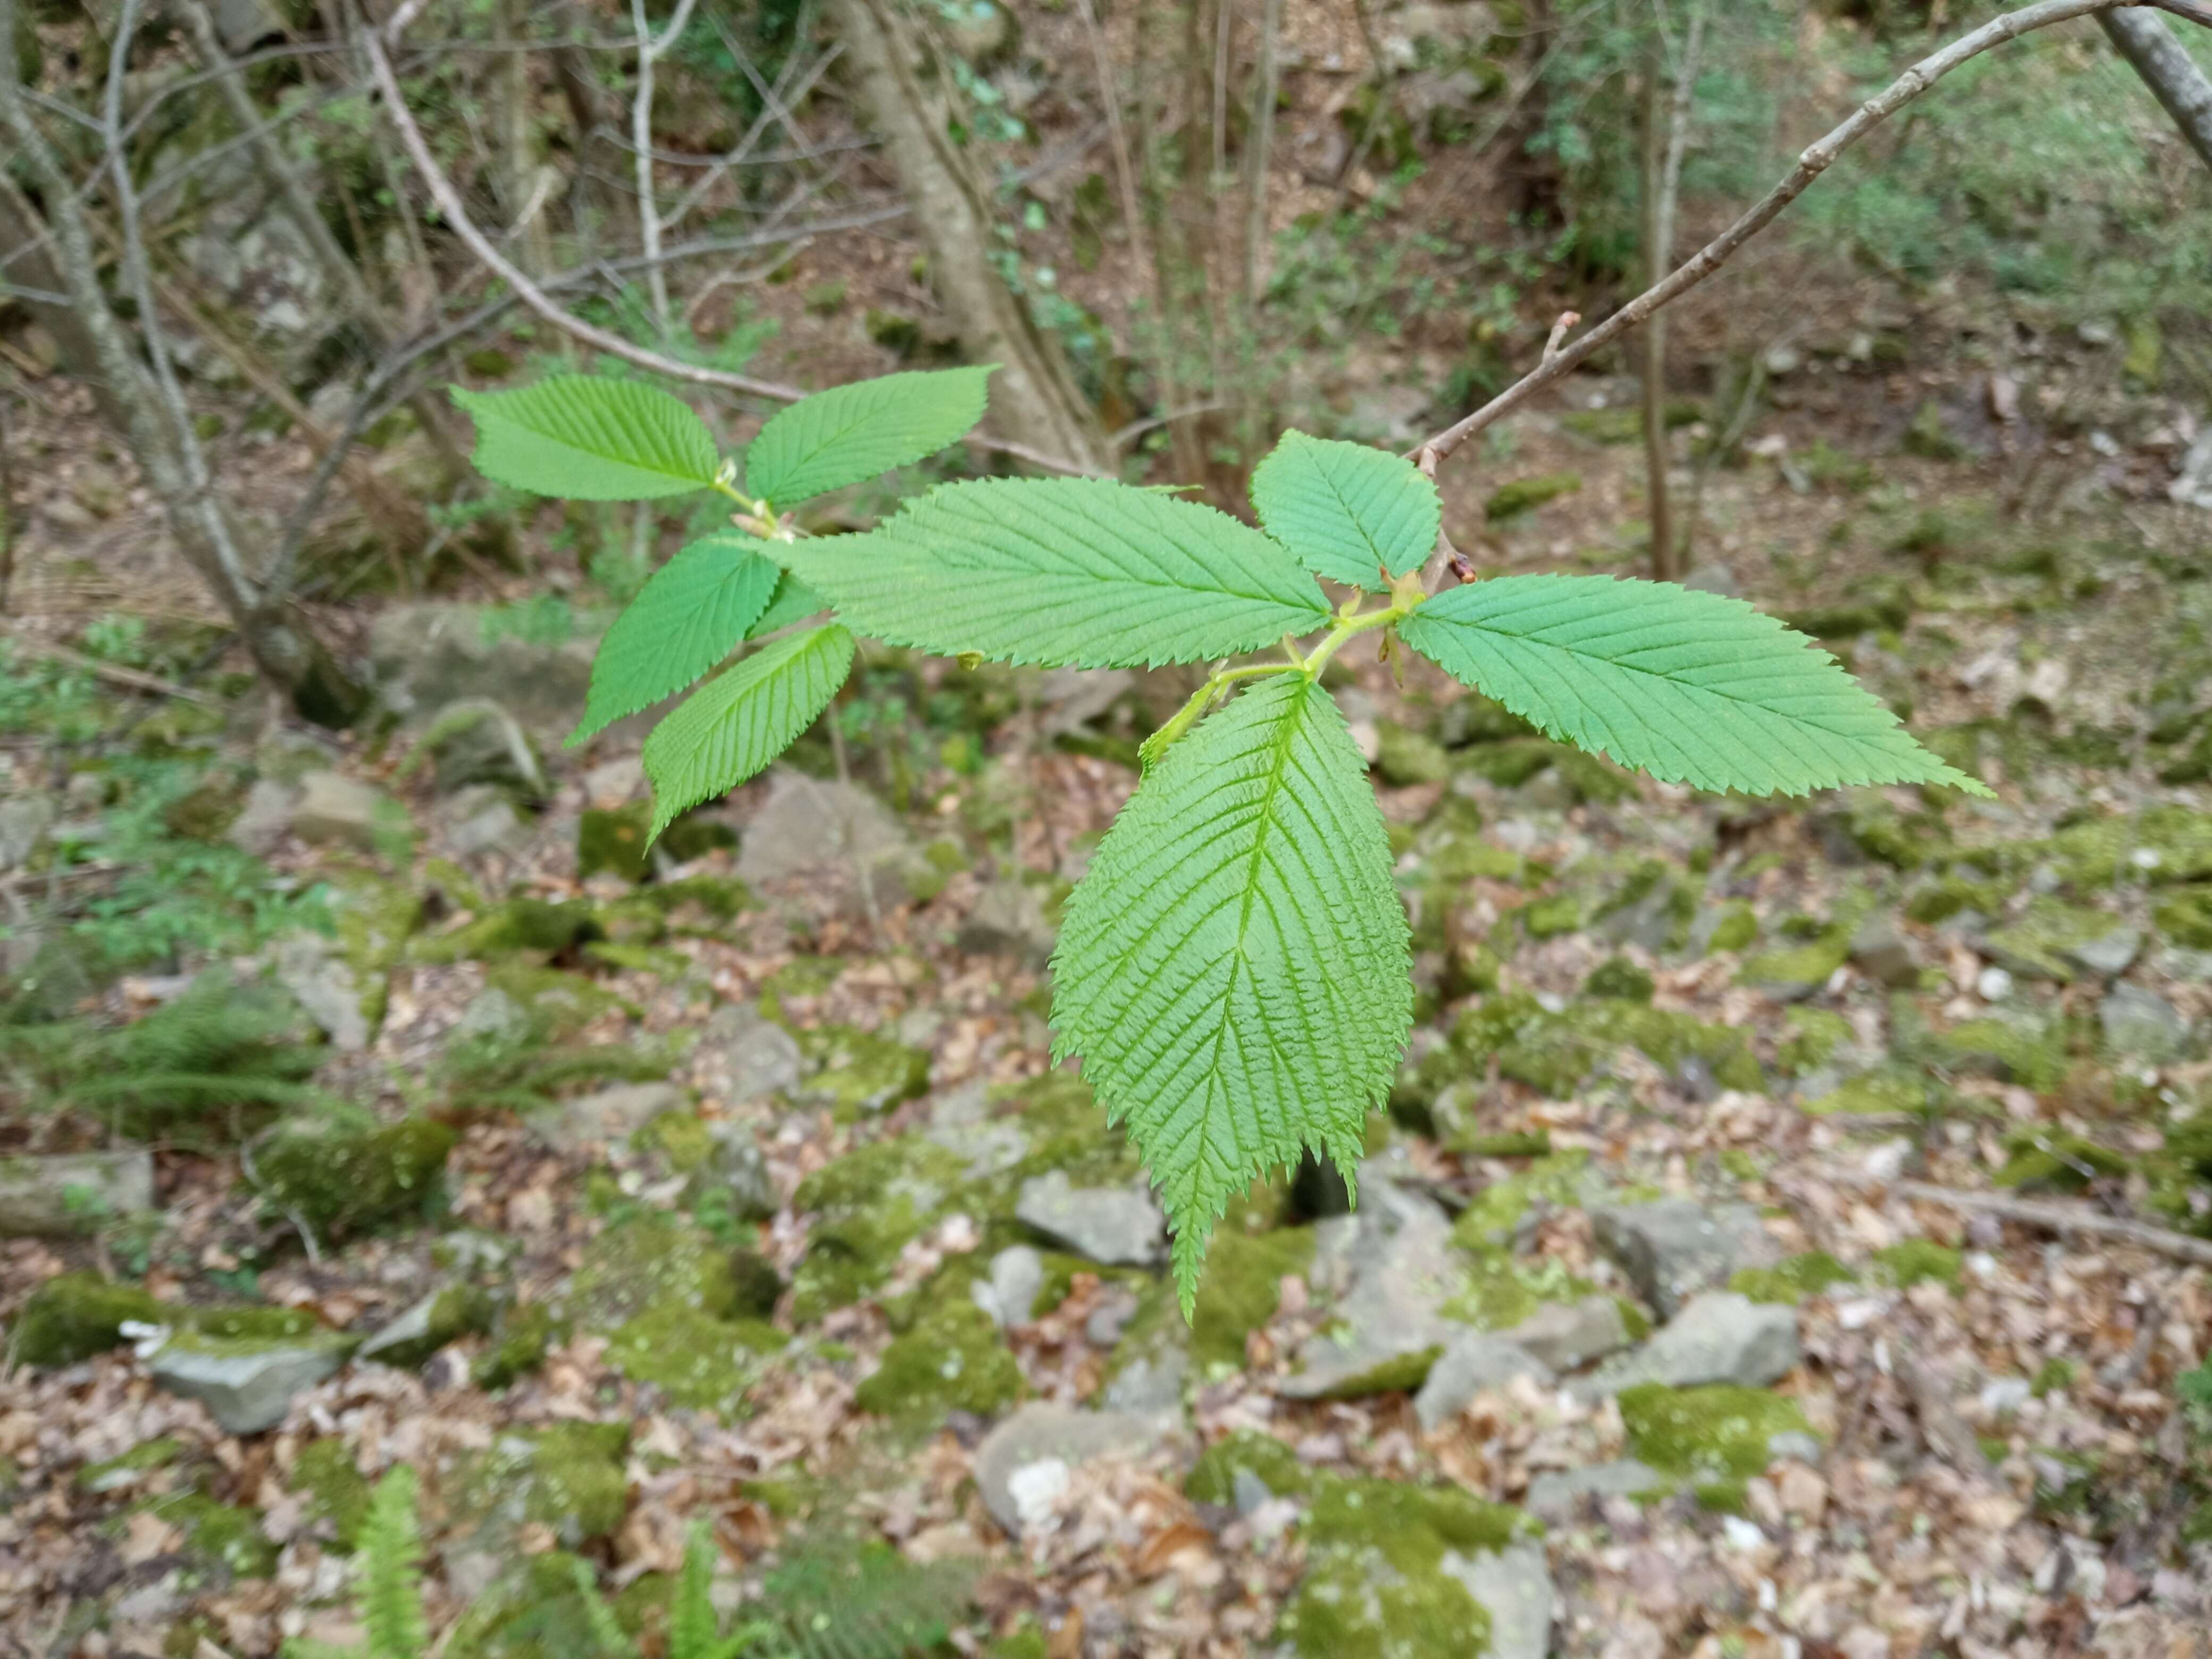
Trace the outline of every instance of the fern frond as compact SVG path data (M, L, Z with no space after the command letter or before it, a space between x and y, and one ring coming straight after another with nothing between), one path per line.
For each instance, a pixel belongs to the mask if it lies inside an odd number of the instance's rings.
M404 1464L395 1467L377 1483L357 1549L364 1566L360 1602L371 1659L423 1659L429 1642L422 1596L422 1549L416 1510L416 1478L413 1469Z
M719 1621L710 1596L716 1551L708 1523L696 1522L688 1533L684 1560L670 1609L668 1659L731 1659L739 1650L741 1638L722 1638L719 1633Z
M957 1563L916 1564L884 1544L831 1538L803 1541L783 1566L768 1577L756 1610L780 1635L781 1640L756 1641L738 1650L771 1659L897 1659L943 1640L969 1601L973 1574Z
M570 1560L571 1575L582 1610L586 1630L598 1651L610 1659L635 1659L635 1650L598 1588L592 1565L580 1557Z

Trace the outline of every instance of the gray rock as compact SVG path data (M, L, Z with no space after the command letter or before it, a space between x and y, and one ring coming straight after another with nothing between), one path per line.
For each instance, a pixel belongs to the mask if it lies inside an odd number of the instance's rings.
M1276 1496L1254 1471L1248 1468L1240 1466L1234 1470L1232 1476L1232 1498L1234 1507L1240 1518L1249 1518Z
M2124 982L2114 986L2100 1005L2099 1015L2107 1048L2120 1060L2155 1066L2178 1057L2188 1045L2189 1024L2170 1002L2142 987Z
M860 872L866 871L879 905L903 904L931 871L891 813L871 794L854 787L782 770L774 775L769 799L745 827L736 872L758 891L802 879L857 910L866 907Z
M52 799L45 794L24 794L0 801L0 874L13 871L23 865L40 847L59 814Z
M513 791L528 800L541 802L550 793L546 774L531 738L514 715L490 698L470 697L448 704L433 717L422 741L434 766L436 787L441 794L450 794L471 785L486 785Z
M381 792L365 782L333 771L319 770L308 773L301 779L300 795L290 807L288 826L291 833L309 844L349 846L363 852L377 852L380 842L394 830L405 831L407 823L403 808Z
M726 1079L723 1098L733 1104L758 1101L797 1089L805 1072L804 1057L799 1044L788 1031L764 1017L750 1005L734 1005L717 1010L707 1021L696 1054L717 1062Z
M225 831L226 841L257 856L265 856L281 843L289 830L293 809L301 793L296 785L265 776L254 780L240 811Z
M1574 1304L1548 1304L1521 1325L1503 1334L1555 1372L1570 1372L1628 1346L1631 1337L1620 1306L1611 1297L1598 1296Z
M622 1142L665 1112L684 1109L689 1103L683 1091L666 1082L615 1085L565 1103L531 1119L531 1127L539 1137L557 1150L572 1153L593 1146L605 1146Z
M276 942L270 956L275 977L329 1038L333 1048L347 1054L365 1051L374 1034L368 1017L367 988L354 966L338 953L334 941L321 933L301 932Z
M1164 1241L1165 1220L1151 1194L1139 1188L1078 1188L1061 1172L1055 1171L1024 1182L1015 1208L1016 1218L1086 1259L1109 1265L1147 1265L1159 1259Z
M1568 1520L1584 1497L1638 1497L1656 1495L1668 1491L1674 1483L1658 1471L1635 1459L1626 1459L1567 1471L1545 1471L1531 1478L1524 1504L1530 1513L1547 1521Z
M2114 978L2131 966L2142 949L2143 937L2139 929L2122 926L2097 938L2064 947L2060 953L2089 974L2106 979Z
M1741 1294L1724 1291L1699 1294L1640 1347L1610 1362L1590 1377L1569 1386L1581 1397L1593 1401L1648 1382L1680 1388L1721 1382L1759 1389L1772 1383L1796 1366L1800 1358L1797 1316L1793 1307L1753 1302Z
M1490 1624L1489 1659L1544 1659L1550 1648L1550 1632L1558 1603L1544 1546L1538 1541L1516 1543L1503 1550L1465 1555L1448 1550L1440 1564L1442 1571L1460 1582L1488 1613Z
M956 938L958 949L969 954L1012 956L1036 967L1048 961L1057 936L1045 916L1043 904L1033 889L1018 880L1000 880L987 887L974 910L963 923Z
M0 1160L0 1237L58 1236L96 1230L119 1218L146 1214L154 1209L154 1174L151 1153L142 1148L125 1151L28 1157Z
M205 1404L226 1434L258 1434L283 1422L293 1397L336 1373L354 1346L352 1340L333 1334L250 1348L214 1344L164 1344L147 1362L153 1381L170 1393Z
M519 1000L495 986L479 992L464 1008L450 1035L454 1042L486 1037L510 1042L520 1042L531 1033L533 1022L529 1010Z
M1155 1417L1170 1416L1181 1419L1189 1364L1188 1355L1180 1346L1164 1345L1152 1352L1133 1359L1109 1381L1101 1395L1103 1406L1111 1410Z
M1051 1403L1032 1402L1020 1407L985 1437L975 1449L972 1468L977 1489L990 1513L1010 1534L1020 1536L1024 1518L1016 1488L1049 1490L1055 1464L1062 1478L1075 1467L1102 1456L1139 1453L1158 1442L1158 1426L1152 1418L1121 1412L1091 1412Z
M266 0L217 0L213 8L213 17L219 39L227 52L240 55L266 39L284 33L283 25Z
M969 1178L984 1179L1010 1169L1027 1156L1029 1142L1018 1117L991 1117L989 1091L981 1082L970 1082L948 1091L933 1098L925 1138L968 1159Z
M635 755L617 757L589 769L582 776L586 805L601 808L613 808L628 803L645 792L646 778L641 756Z
M695 1176L691 1189L695 1197L711 1188L727 1193L730 1212L738 1221L766 1220L775 1216L781 1206L781 1195L765 1156L750 1129L717 1122L710 1127L714 1144L706 1168Z
M972 1297L1001 1328L1029 1323L1034 1315L1036 1299L1043 1288L1044 1269L1041 1254L1028 1245L1013 1245L1000 1251L993 1258L988 1279L976 1282L970 1288Z
M420 726L440 709L468 697L495 700L541 742L559 743L572 728L584 708L595 644L583 638L543 644L495 632L480 606L425 602L400 605L380 613L372 624L368 646L370 671L380 700L407 725Z
M1921 969L1911 942L1892 918L1878 914L1869 916L1856 931L1850 943L1850 960L1869 978L1896 989L1917 985Z
M1299 1352L1300 1370L1279 1384L1279 1392L1291 1398L1349 1397L1387 1389L1419 1387L1427 1366L1464 1328L1443 1318L1441 1310L1464 1282L1449 1221L1437 1206L1420 1194L1373 1176L1363 1182L1358 1211L1319 1224L1310 1282L1339 1310L1338 1328L1310 1340Z
M1702 1290L1723 1285L1740 1267L1769 1265L1776 1254L1754 1208L1742 1204L1721 1205L1709 1211L1689 1200L1671 1199L1636 1205L1602 1204L1590 1209L1598 1243L1622 1266L1647 1303L1664 1318L1670 1318L1685 1300Z
M493 785L470 785L440 800L434 810L434 820L448 848L455 857L466 860L493 854L514 859L527 849L534 832L507 794Z
M465 1286L453 1285L434 1290L369 1337L356 1352L356 1359L410 1369L422 1364L446 1345L489 1326L492 1310L489 1297Z
M1771 1436L1768 1443L1769 1458L1775 1460L1790 1460L1817 1466L1822 1459L1825 1449L1816 1437L1802 1431L1783 1431Z
M1554 1379L1552 1369L1516 1342L1495 1334L1469 1332L1454 1339L1437 1359L1415 1396L1413 1407L1424 1431L1432 1431L1455 1416L1479 1395L1501 1387L1516 1376L1528 1376L1547 1385Z

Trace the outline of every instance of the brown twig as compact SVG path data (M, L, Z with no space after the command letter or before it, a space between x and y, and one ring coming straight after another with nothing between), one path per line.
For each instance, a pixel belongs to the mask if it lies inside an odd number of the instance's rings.
M2133 1219L2106 1215L2085 1208L1991 1193L1972 1192L1913 1181L1899 1181L1891 1188L1898 1196L1970 1212L1980 1212L2059 1234L2107 1238L2196 1265L2212 1266L2212 1239L2199 1238Z
M439 166L406 103L380 32L367 27L361 31L361 43L388 117L408 155L448 224L477 260L501 279L528 308L572 337L629 362L679 380L734 391L780 402L797 402L810 394L796 386L687 362L640 347L567 311L501 254L470 216L458 191ZM1096 471L1011 441L978 434L969 440L981 447L1024 460L1041 468L1074 476L1092 476ZM419 0L411 0L393 18L385 33L394 42L419 7Z
M168 697L216 709L228 707L223 702L161 678L86 655L68 647L29 638L19 638L13 642L13 648L85 671L111 684L144 694Z
M1984 52L2042 27L2141 3L2212 28L2212 0L2040 0L2036 3L2002 15L1913 64L1886 90L1863 104L1852 115L1802 152L1796 167L1759 201L1686 262L1484 405L1416 447L1412 457L1430 451L1438 461L1449 458L1465 441L1519 407L1540 390L1711 276L1802 193L1845 151L1943 76Z

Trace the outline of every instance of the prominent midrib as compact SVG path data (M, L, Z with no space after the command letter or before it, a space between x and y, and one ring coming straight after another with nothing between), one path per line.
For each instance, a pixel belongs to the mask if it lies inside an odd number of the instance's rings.
M1465 628L1472 634L1523 645L1532 649L1556 652L1586 665L1592 664L1673 684L1684 690L1708 696L1779 719L1816 727L1838 738L1856 740L1865 733L1832 725L1814 716L1786 711L1729 690L1684 678L1680 673L1644 667L1616 658L1600 656L1584 649L1487 624L1443 618L1435 619L1437 626Z
M1226 1106L1226 1093L1222 1077L1222 1053L1231 1023L1230 1012L1239 975L1248 971L1246 941L1262 861L1274 823L1275 802L1281 790L1298 723L1304 716L1313 682L1309 677L1295 695L1295 701L1285 711L1263 784L1253 847L1247 860L1230 974L1223 991L1223 1015L1217 1028L1206 1075L1207 1091L1222 1086ZM1205 1111L1201 1106L1200 1157L1203 1161L1212 1150ZM1274 1041L1270 1027L1267 1040Z

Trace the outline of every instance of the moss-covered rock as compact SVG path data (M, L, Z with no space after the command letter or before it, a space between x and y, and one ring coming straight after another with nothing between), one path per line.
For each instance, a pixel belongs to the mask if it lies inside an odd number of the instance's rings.
M1816 1250L1787 1257L1770 1267L1739 1269L1729 1279L1729 1289L1755 1302L1793 1305L1809 1296L1820 1295L1834 1285L1856 1282L1856 1275L1828 1253Z
M2173 943L2195 950L2212 950L2212 887L2189 886L2160 899L2154 909L2154 921L2160 932Z
M1747 901L1735 900L1723 905L1715 915L1705 935L1708 950L1714 952L1739 952L1747 948L1757 940L1759 930L1756 913Z
M478 1358L472 1370L477 1386L488 1389L501 1389L540 1367L560 1330L560 1322L549 1304L532 1303L512 1307L495 1330L494 1344Z
M491 1329L496 1316L496 1301L489 1291L473 1284L450 1285L423 1299L364 1344L357 1358L402 1368L419 1367L451 1342Z
M1679 1389L1650 1382L1626 1389L1617 1397L1631 1453L1654 1469L1691 1483L1700 1498L1711 1507L1734 1510L1741 1508L1747 1482L1764 1472L1778 1454L1773 1443L1778 1436L1810 1438L1810 1425L1794 1401L1759 1389L1722 1384Z
M2046 842L2015 844L1990 855L2002 867L2023 868L2048 859L2063 879L2082 893L2106 888L2123 879L2161 885L2212 878L2212 817L2179 805L2153 805L2136 814L2087 819L2063 829Z
M1273 1497L1302 1497L1309 1494L1325 1478L1301 1462L1290 1447L1281 1441L1257 1431L1237 1430L1206 1448L1186 1477L1183 1492L1194 1501L1228 1506L1237 1503L1237 1474L1240 1471L1260 1481Z
M1742 1034L1729 1027L1708 1024L1688 1016L1617 998L1578 1004L1553 1014L1526 997L1493 997L1455 1024L1450 1045L1468 1075L1481 1076L1494 1056L1500 1073L1558 1099L1568 1098L1622 1048L1634 1048L1663 1067L1674 1068L1692 1057L1703 1060L1723 1086L1749 1091L1761 1087L1763 1074Z
M1570 471L1545 475L1510 482L1495 489L1485 502L1485 515L1492 524L1512 521L1561 496L1580 490L1583 482L1580 474Z
M2039 1125L2016 1132L2007 1138L2008 1160L1994 1178L1996 1184L2027 1190L2080 1192L2098 1179L2124 1176L2135 1166L2130 1158L2087 1138L2048 1125Z
M1991 1016L1961 1023L1926 1040L1930 1058L1940 1064L2013 1082L2039 1093L2054 1090L2064 1078L2069 1062L2063 1030L2056 1024L2025 1017Z
M446 1124L419 1117L369 1128L329 1123L289 1125L256 1154L255 1167L262 1195L282 1212L307 1224L321 1239L341 1237L422 1210L436 1187L458 1133Z
M1481 1331L1507 1331L1525 1322L1547 1304L1572 1305L1600 1293L1596 1285L1572 1273L1557 1259L1523 1260L1501 1247L1491 1246L1468 1252L1466 1283L1443 1307L1444 1316Z
M262 1531L260 1511L221 1502L198 1490L183 1490L149 1499L135 1507L153 1513L184 1534L184 1553L236 1578L266 1578L275 1571L279 1547Z
M142 1287L115 1284L92 1272L76 1272L49 1279L33 1292L15 1321L11 1338L16 1358L28 1366L52 1367L70 1364L113 1348L124 1340L119 1328L125 1322L161 1323L162 1304Z
M1389 720L1377 723L1378 750L1374 768L1383 782L1394 787L1405 787L1443 781L1449 775L1451 762L1443 745L1432 738Z
M2052 896L2037 896L2019 918L1989 933L1984 941L1986 954L2015 975L2068 983L2077 975L2072 951L2114 932L2120 923L2108 913L2069 903Z
M613 1331L606 1352L608 1362L633 1380L657 1386L672 1404L688 1409L717 1409L726 1407L758 1376L761 1361L781 1351L788 1340L775 1328L757 1318L725 1319L672 1297L656 1302Z
M587 808L579 817L576 842L579 879L586 879L598 873L610 873L632 884L643 880L650 868L652 804L641 802L614 808Z
M1520 1510L1485 1502L1455 1488L1428 1488L1382 1480L1327 1480L1316 1492L1306 1524L1307 1571L1279 1620L1275 1635L1303 1659L1444 1659L1482 1651L1489 1642L1491 1615L1453 1568L1455 1560L1497 1553L1534 1531Z
M1595 998L1650 1004L1655 994L1656 985L1651 975L1624 957L1615 956L1601 963L1586 979L1582 988L1585 995Z
M1244 1363L1246 1337L1273 1319L1279 1304L1281 1279L1304 1273L1313 1260L1315 1240L1311 1229L1303 1228L1253 1234L1221 1227L1212 1240L1190 1325L1191 1355L1202 1366L1219 1364L1239 1369Z
M793 1277L793 1316L803 1323L866 1297L891 1276L902 1249L932 1223L968 1177L968 1164L958 1154L915 1135L870 1143L814 1172L801 1182L793 1198L795 1209L815 1213L805 1254Z
M862 1409L912 1424L935 1421L955 1408L992 1417L1018 1401L1026 1390L1021 1368L990 1316L969 1301L949 1298L890 1343L878 1369L856 1389L855 1401Z
M863 1115L877 1114L927 1091L930 1059L928 1053L877 1033L862 1031L848 1025L831 1024L799 1032L801 1048L818 1068L799 1091L799 1104L827 1107L838 1121L849 1121Z
M1533 1204L1542 1203L1560 1206L1577 1204L1586 1197L1588 1153L1577 1148L1538 1160L1525 1170L1489 1185L1475 1196L1453 1224L1452 1237L1461 1249L1480 1255L1509 1244L1517 1224Z
M436 964L473 959L489 961L517 957L545 962L602 937L602 930L592 904L583 900L558 901L525 896L513 898L456 930L416 939L408 950L415 960Z
M1761 952L1747 958L1738 971L1737 983L1759 988L1783 1000L1798 1000L1818 994L1848 958L1850 930L1835 928L1813 941Z
M630 1427L622 1423L567 1422L531 1432L511 1432L460 1465L452 1488L457 1519L497 1534L527 1522L545 1525L568 1548L615 1533L629 1510L629 1482L623 1462Z
M1795 1078L1827 1063L1838 1049L1853 1042L1856 1032L1844 1016L1830 1011L1793 1007L1784 1015L1784 1035L1777 1049L1777 1065L1783 1072Z
M1850 1077L1834 1088L1805 1103L1802 1109L1814 1115L1925 1115L1939 1109L1950 1096L1940 1080L1919 1070L1901 1065L1887 1065Z
M294 1464L291 1480L293 1489L308 1496L310 1514L330 1526L334 1549L339 1553L351 1553L368 1512L372 1489L342 1438L332 1437L316 1440L301 1449Z
M672 1304L722 1320L735 1317L741 1302L731 1251L702 1230L661 1212L646 1212L611 1225L590 1242L568 1290L568 1309L586 1331L607 1334L658 1304Z
M1872 1257L1881 1279L1902 1291L1924 1281L1943 1284L1956 1292L1961 1286L1964 1261L1960 1250L1916 1237L1875 1251Z

